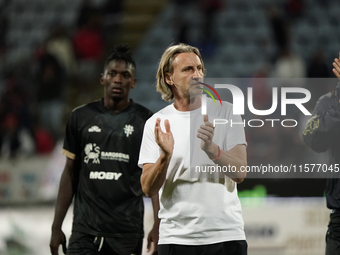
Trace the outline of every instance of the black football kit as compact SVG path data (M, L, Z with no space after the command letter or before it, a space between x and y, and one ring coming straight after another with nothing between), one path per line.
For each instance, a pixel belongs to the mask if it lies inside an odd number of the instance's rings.
M81 161L81 168L78 176L79 180L74 201L74 215L72 231L110 238L143 238L143 217L144 213L143 196L140 182L141 170L137 164L141 141L145 122L152 114L148 109L132 101L126 109L116 114L109 111L105 108L102 99L77 108L72 112L67 124L63 152L67 157Z
M340 84L338 84L337 90L323 95L318 101L315 107L313 117L309 120L303 133L303 138L306 144L316 152L323 152L328 151L329 157L329 165L333 167L338 166L339 168L340 160ZM326 240L326 255L340 254L340 179L339 170L332 172L327 180L325 195L326 197L327 206L331 211Z

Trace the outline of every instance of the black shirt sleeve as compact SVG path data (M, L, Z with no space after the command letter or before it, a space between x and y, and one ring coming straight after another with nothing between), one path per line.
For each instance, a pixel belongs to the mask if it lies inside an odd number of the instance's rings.
M338 96L333 93L329 93L321 97L318 101L315 107L313 116L307 123L305 128L303 132L303 139L306 144L312 149L317 152L325 152L330 148L335 137L338 137L340 133L340 105L339 101Z
M69 118L66 126L66 130L64 142L63 149L62 153L66 156L72 159L79 159L81 154L81 145L80 134L80 130L78 130L78 120L77 116L76 111L73 111L70 116Z

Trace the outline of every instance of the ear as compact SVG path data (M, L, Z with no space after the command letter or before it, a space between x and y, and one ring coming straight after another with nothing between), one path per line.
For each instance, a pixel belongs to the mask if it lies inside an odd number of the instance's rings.
M168 85L173 85L173 82L170 77L171 77L170 74L171 73L166 73L165 76L165 80Z
M138 79L134 79L134 80L131 85L131 89L133 89L135 87L137 80Z
M100 79L100 82L103 86L104 84L104 74L102 72Z

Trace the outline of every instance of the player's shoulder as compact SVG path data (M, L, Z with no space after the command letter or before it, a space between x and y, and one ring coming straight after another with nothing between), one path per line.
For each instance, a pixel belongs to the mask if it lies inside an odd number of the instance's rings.
M321 96L320 96L319 100L328 100L333 97L336 96L335 91L330 91L332 92L329 92Z
M95 108L96 108L100 105L101 101L102 100L98 100L88 103L75 107L72 111L72 113L74 112L76 113L89 110Z
M101 104L101 100L97 100L86 104L84 104L74 108L71 112L71 116L75 117L77 116L81 117L85 117L93 114L94 113L98 113L96 112L100 111Z
M321 96L318 100L315 107L315 113L320 114L323 112L324 112L338 104L339 101L338 96L337 96L335 91L331 91Z
M153 112L144 106L140 104L133 101L132 102L132 110L137 114L145 119L146 119L150 118L153 114Z
M148 120L147 122L149 123L153 123L151 124L154 125L154 123L157 118L161 118L165 117L169 118L170 115L174 114L173 108L174 108L172 104L169 105L161 109L153 114L152 115Z
M331 104L335 101L338 101L338 98L335 91L330 91L332 92L329 92L323 95L318 99L317 104Z
M154 112L153 117L156 116L154 117L167 116L173 114L175 114L174 108L173 104L170 104L166 106L155 113Z
M153 112L146 107L140 104L133 101L132 100L133 107L137 110L141 112L149 113L153 114Z

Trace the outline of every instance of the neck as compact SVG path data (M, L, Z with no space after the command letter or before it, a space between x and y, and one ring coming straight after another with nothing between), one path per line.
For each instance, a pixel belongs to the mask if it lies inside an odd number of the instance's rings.
M121 99L105 98L104 96L104 107L110 111L115 113L119 112L123 110L129 106L131 102L128 98Z
M194 96L196 97L178 99L175 98L174 107L179 111L190 111L195 110L201 107L201 96Z

